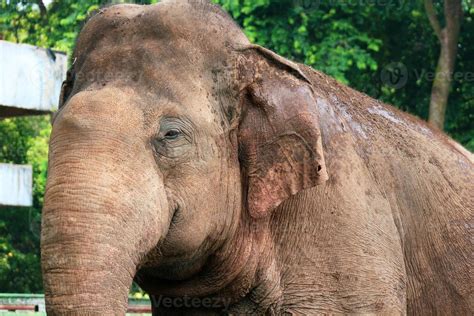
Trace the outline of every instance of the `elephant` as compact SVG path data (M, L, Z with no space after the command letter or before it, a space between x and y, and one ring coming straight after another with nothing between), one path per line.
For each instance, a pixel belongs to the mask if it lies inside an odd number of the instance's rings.
M41 249L46 308L49 315L125 315L129 290L134 281L150 295L153 315L274 314L473 314L473 305L470 270L473 197L473 159L471 153L437 129L412 116L354 90L320 72L250 42L238 25L219 7L207 1L164 1L151 5L120 4L102 8L88 19L78 36L70 68L63 86L50 140L48 177L42 216Z

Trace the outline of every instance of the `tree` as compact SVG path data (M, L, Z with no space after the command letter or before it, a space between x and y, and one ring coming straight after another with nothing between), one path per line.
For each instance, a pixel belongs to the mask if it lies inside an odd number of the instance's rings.
M462 16L462 7L461 0L444 0L444 9L445 27L442 28L438 19L432 0L424 0L425 8L428 17L435 34L439 41L441 49L436 69L435 77L432 88L430 105L429 110L429 122L440 129L444 130L445 116L449 94L451 87L458 45L459 34Z

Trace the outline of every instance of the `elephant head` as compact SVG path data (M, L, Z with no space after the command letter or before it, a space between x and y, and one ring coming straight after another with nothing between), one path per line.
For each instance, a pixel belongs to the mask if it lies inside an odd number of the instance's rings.
M326 179L318 117L311 84L299 66L261 47L251 44L229 17L213 5L199 1L164 1L152 6L118 5L102 9L89 19L79 36L73 58L74 62L63 85L59 111L54 119L50 145L49 170L42 225L42 263L47 309L52 315L125 313L128 294L133 278L150 293L206 295L228 287L241 265L252 266L242 254L254 252L258 238L245 245L242 240L259 233L249 227L265 223L275 208L287 198Z

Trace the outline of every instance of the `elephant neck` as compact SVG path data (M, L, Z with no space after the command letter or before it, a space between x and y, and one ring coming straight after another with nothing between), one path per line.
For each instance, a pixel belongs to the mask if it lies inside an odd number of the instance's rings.
M281 273L277 259L275 246L271 235L269 219L264 219L244 221L244 223L237 231L235 235L223 249L222 254L217 254L221 262L235 275L232 279L228 273L227 285L220 291L220 295L226 296L232 299L232 309L229 311L233 314L259 314L266 313L277 308L280 304L282 298L281 277Z
M224 312L234 314L261 313L266 312L279 306L282 291L280 285L281 278L270 233L268 220L263 219L258 221L243 221L232 236L227 240L221 248L209 257L204 269L191 279L181 281L166 287L163 295L154 295L151 302L158 308L158 298L169 296L193 299L198 298L200 303L207 299L213 302L213 310L218 313Z

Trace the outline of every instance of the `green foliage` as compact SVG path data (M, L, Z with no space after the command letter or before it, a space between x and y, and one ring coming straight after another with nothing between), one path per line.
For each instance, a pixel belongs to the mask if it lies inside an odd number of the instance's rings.
M43 47L48 47L67 52L71 52L76 36L88 14L100 7L101 1L73 1L69 0L61 1L54 1L49 7L46 15L41 15L40 11L35 1L8 1L2 0L2 14L0 14L0 30L3 34L5 40L23 43L27 43Z
M345 83L350 83L346 75L351 69L364 70L372 72L377 71L377 65L371 53L380 49L381 41L368 35L355 21L351 7L342 5L336 6L325 5L315 6L308 1L227 1L215 1L223 6L243 27L246 34L251 41L274 50L286 57L299 61L319 69ZM361 10L357 19L368 18L370 12L366 10ZM301 5L307 2L307 7Z
M29 164L33 166L33 207L24 208L16 207L0 208L0 292L41 292L42 286L40 269L39 236L41 210L46 180L48 148L47 144L51 130L48 116L37 117L6 119L0 120L0 162L10 162L20 164Z
M9 208L5 209L1 209L0 226L0 292L7 292L37 293L42 291L42 282L40 269L39 239L37 234L39 222L38 223L39 214L37 209L33 208ZM33 228L37 233L32 233Z
M212 0L223 6L241 26L251 41L269 48L288 58L310 65L361 91L426 119L434 71L439 53L439 45L426 17L422 1L388 0L384 1L262 0ZM41 280L39 262L39 222L47 171L47 145L50 129L47 117L35 117L0 120L0 162L28 163L34 166L34 206L30 208L8 208L0 210L0 292L41 292ZM35 1L0 0L0 37L6 40L56 49L71 53L78 32L90 13L105 4L124 1L82 0L55 0L49 6L45 14L41 13ZM471 0L462 0L465 16L462 26L455 74L447 112L446 131L472 151L474 150L474 30L474 11ZM407 73L407 82L399 87L393 87L381 79L381 73L394 63L402 63ZM435 7L441 14L442 0L435 0ZM158 1L138 1L144 4Z

